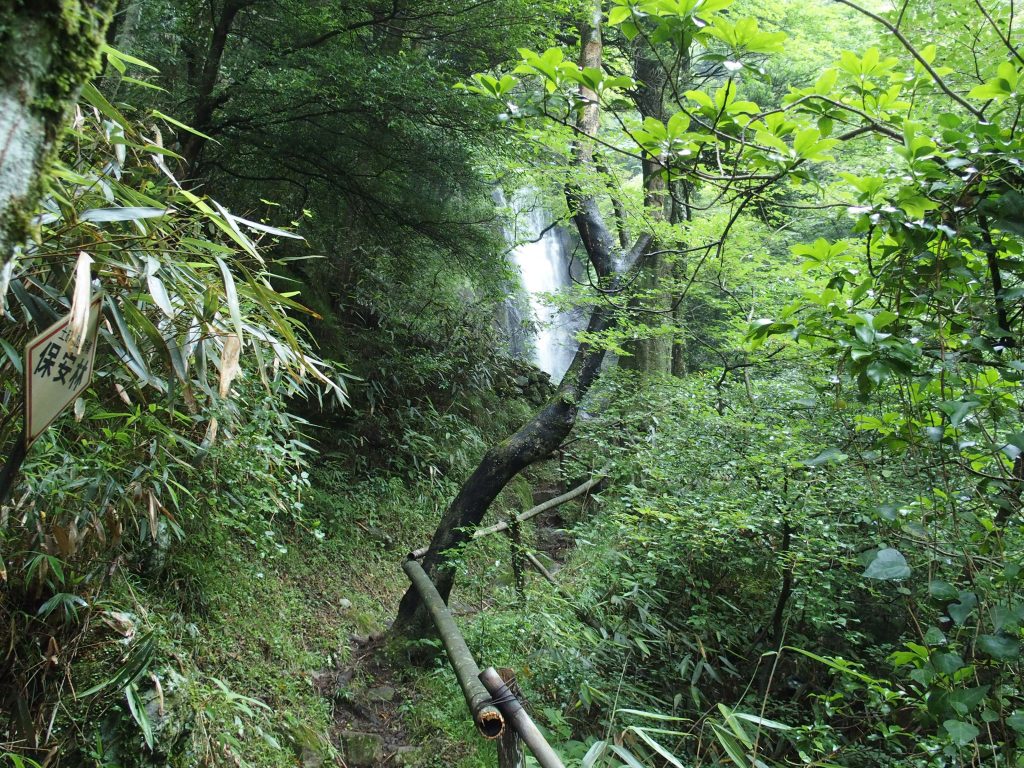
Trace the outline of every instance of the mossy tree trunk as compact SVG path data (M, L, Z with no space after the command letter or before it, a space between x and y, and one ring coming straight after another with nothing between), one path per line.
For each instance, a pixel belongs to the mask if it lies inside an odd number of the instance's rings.
M8 0L0 6L0 273L11 263L16 250L29 237L31 216L45 190L47 171L67 115L79 96L82 87L99 69L99 51L115 4L113 0Z
M671 359L671 374L676 377L684 377L688 373L686 340L682 330L686 327L686 308L685 297L681 293L672 295L672 315L676 333L672 340ZM689 181L682 179L672 183L671 206L669 216L670 223L674 225L691 221L693 212L691 204L692 186ZM685 285L687 280L687 261L679 257L672 266L673 278L677 291L681 291L681 286ZM685 252L686 242L678 242L680 253Z
M665 65L645 36L641 35L634 39L632 53L634 76L639 85L634 91L633 100L642 118L653 118L663 123L666 118L666 90L669 80ZM636 286L640 294L632 300L631 305L635 312L638 325L658 328L671 321L671 297L662 284L671 276L671 263L664 255L655 253L645 258ZM670 336L653 334L630 341L623 346L630 355L619 358L620 367L652 374L667 374L671 371L672 341ZM662 162L658 159L645 156L642 162L645 216L654 223L666 221L670 201Z
M539 412L510 437L489 449L466 481L440 521L423 561L423 568L430 576L442 598L447 601L453 586L460 550L472 539L472 534L501 490L525 467L548 456L560 446L574 426L580 402L598 377L605 354L605 349L583 343L554 395ZM581 195L575 187L566 188L567 201L593 271L606 286L614 284L617 274L628 270L646 251L651 241L650 235L641 235L624 256L616 272L618 243L604 220L595 197ZM410 588L403 597L392 632L407 637L419 637L430 633L429 617L416 591ZM590 19L581 28L581 66L600 68L602 51L599 22L601 18L600 3L595 3ZM582 134L596 137L599 121L597 94L582 87L580 95L583 106L577 115L577 127ZM592 312L587 329L589 339L598 336L614 323L614 314L608 305L600 304ZM594 148L591 142L582 139L576 146L574 162L579 167L595 170Z

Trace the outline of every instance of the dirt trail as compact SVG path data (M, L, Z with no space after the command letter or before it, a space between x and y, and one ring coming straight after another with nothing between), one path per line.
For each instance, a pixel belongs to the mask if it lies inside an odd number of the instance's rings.
M318 692L334 704L333 742L340 755L336 764L348 768L399 768L416 768L436 765L436 757L428 746L416 745L406 726L402 692L408 688L407 683L391 665L383 648L384 638L379 633L368 637L353 637L351 658L345 666L321 672L315 682ZM575 542L564 529L564 519L557 508L539 515L531 522L534 551L545 560L552 573L560 569ZM564 489L555 484L543 484L533 490L534 503L538 504L563 493ZM452 604L452 612L458 615L476 614L481 608ZM324 761L303 760L304 768L320 768Z

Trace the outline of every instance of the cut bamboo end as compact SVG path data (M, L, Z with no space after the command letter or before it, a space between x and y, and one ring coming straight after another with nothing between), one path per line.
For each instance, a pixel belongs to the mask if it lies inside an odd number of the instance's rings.
M492 740L499 738L503 733L505 726L505 722L504 718L498 710L492 706L488 706L483 709L477 714L475 719L476 725L480 733L487 739Z

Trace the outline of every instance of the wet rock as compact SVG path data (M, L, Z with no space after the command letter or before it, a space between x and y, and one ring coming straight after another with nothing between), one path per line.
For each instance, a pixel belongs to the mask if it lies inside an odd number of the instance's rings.
M384 745L382 737L378 734L354 731L346 731L341 734L341 740L346 764L351 768L374 768L383 762Z
M325 762L325 758L317 751L304 746L300 751L299 759L303 768L322 768Z
M366 699L371 702L389 702L393 701L396 695L396 691L393 687L387 686L382 686L369 689L366 693Z
M428 749L424 747L410 746L400 746L396 751L391 761L390 765L398 767L409 768L423 768L430 764L430 753Z

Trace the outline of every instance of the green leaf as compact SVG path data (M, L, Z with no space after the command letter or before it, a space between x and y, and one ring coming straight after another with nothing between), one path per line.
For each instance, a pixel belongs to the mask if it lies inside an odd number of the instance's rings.
M676 768L684 768L683 764L673 755L642 728L634 726L631 726L625 730L634 733L642 739L647 745L664 759L668 763Z
M849 456L841 452L838 448L831 447L826 449L813 458L801 462L807 466L813 467L830 464L837 464L845 461Z
M128 120L115 108L108 101L95 87L92 83L86 83L82 89L82 96L102 114L127 131L129 127Z
M963 591L959 595L959 601L955 603L950 604L947 608L948 613L957 625L963 625L968 617L979 603L977 597L973 592Z
M100 45L100 51L110 59L116 59L125 62L130 63L153 72L160 72L155 66L143 60L123 52L114 48L106 43Z
M133 718L140 727L143 733L144 739L147 747L152 751L154 744L154 740L152 726L145 709L145 705L140 699L135 685L132 683L127 686L125 690L126 697L130 712Z
M615 6L608 12L608 24L612 26L620 24L631 17L631 9L627 6Z
M942 601L948 601L957 599L959 594L955 587L946 581L936 579L929 581L928 590L929 595L935 599Z
M598 761L604 754L608 747L608 742L604 740L600 740L594 742L583 757L581 764L582 768L594 768Z
M1004 661L1017 659L1020 655L1020 642L1015 638L1006 634L1001 633L997 634L986 634L978 636L977 647L989 656L998 660Z
M972 742L980 733L979 729L972 724L956 720L947 720L943 723L943 727L955 743L960 746L964 746Z
M862 575L866 578L888 581L905 579L911 575L911 570L903 554L893 548L887 547L879 550Z
M633 754L623 747L613 744L610 745L611 750L623 760L628 768L646 768L643 764L639 762Z
M160 264L158 260L151 256L147 256L147 266L146 272L147 276L147 286L154 301L167 317L173 319L175 315L174 309L169 295L163 281L158 277L157 273L160 268Z
M764 718L756 715L733 711L731 716L752 722L760 726L776 730L792 730L791 727L782 723Z
M958 427L971 412L981 404L976 401L947 401L938 404L939 409L945 413L949 418L951 426Z
M109 208L89 209L78 215L79 221L96 222L106 222L129 221L160 217L167 213L167 209L148 207L113 207Z
M220 268L225 288L225 295L232 321L235 327L235 332L241 344L244 337L242 321L237 289L233 275L227 265L219 256L214 256Z
M1015 731L1020 734L1024 734L1024 710L1015 710L1006 720L1006 724Z
M150 114L154 117L161 119L179 128L202 138L206 139L215 143L219 143L216 139L158 110L153 109Z
M750 762L743 747L729 731L714 722L712 725L713 731L729 757L738 768L749 768Z

